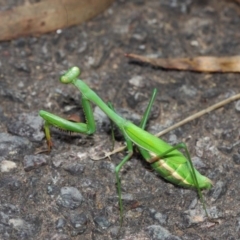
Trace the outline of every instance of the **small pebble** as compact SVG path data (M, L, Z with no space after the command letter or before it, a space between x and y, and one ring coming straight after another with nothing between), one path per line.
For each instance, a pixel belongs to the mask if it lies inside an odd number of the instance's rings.
M17 164L15 162L6 160L3 160L0 165L0 168L1 172L9 172L17 167Z
M63 187L62 189L61 187L61 192L57 199L57 205L67 208L72 209L72 210L78 208L81 204L83 200L83 196L82 195L77 188L73 187Z
M32 170L48 164L48 158L49 158L48 156L40 155L26 155L24 158L23 162L23 166L25 171L30 171Z
M240 100L238 100L235 105L235 108L237 112L240 112Z
M96 225L98 225L102 230L103 228L103 230L108 228L108 226L109 228L111 224L110 223L106 218L107 217L101 216L97 216L99 217L95 217L94 221Z

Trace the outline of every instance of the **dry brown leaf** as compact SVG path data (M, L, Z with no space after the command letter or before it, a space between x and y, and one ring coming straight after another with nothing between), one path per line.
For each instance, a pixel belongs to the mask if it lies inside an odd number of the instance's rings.
M10 10L0 12L0 40L10 40L21 36L41 34L63 28L81 23L86 21L94 17L106 9L114 0L47 0L37 3L31 4L27 2L22 6L17 7Z
M231 0L229 1L235 2L239 4L240 4L240 0Z
M183 70L201 72L240 72L240 56L220 57L208 56L204 56L188 58L170 58L166 59L162 58L150 58L134 54L126 54L126 57L142 62L151 64L151 65L167 69Z
M76 114L72 114L68 116L67 119L69 121L78 123L82 122L80 116Z

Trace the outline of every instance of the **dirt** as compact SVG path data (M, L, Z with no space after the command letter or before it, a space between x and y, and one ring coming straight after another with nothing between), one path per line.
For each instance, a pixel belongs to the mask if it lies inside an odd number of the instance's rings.
M80 101L79 91L73 87L61 84L58 79L62 72L73 66L79 66L82 70L81 78L105 101L111 101L117 112L138 124L154 88L158 88L158 94L147 130L156 133L194 113L237 93L240 87L239 74L212 74L177 71L169 71L130 61L124 57L124 52L159 57L187 57L204 55L229 56L238 54L240 50L239 34L240 10L239 6L229 1L152 1L136 0L134 1L117 1L100 16L82 25L38 37L28 37L0 43L0 162L1 166L0 179L0 239L192 239L240 239L240 187L239 183L240 163L239 101L231 103L161 137L171 144L186 142L196 168L204 175L210 178L214 184L212 189L202 191L210 215L218 223L213 223L206 218L197 194L193 189L184 189L163 180L136 152L130 161L125 164L121 172L121 179L124 208L123 225L120 229L118 201L114 169L127 152L118 153L104 160L96 161L91 160L91 155L110 150L112 145L110 122L93 106L94 114L98 121L96 134L90 136L73 136L54 130L52 131L53 149L49 154L37 152L47 148L42 128L43 122L37 112L42 109L66 118L71 115L80 113L80 119L84 120ZM117 147L123 143L122 136L117 136Z

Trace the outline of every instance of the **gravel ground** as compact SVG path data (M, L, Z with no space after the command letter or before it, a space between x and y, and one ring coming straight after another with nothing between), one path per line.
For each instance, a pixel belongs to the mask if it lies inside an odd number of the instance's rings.
M239 129L240 101L232 103L173 131L163 136L164 140L172 144L183 142L187 144L196 168L214 182L213 189L203 192L210 215L217 220L217 225L204 219L204 211L195 191L176 186L165 181L150 168L137 153L132 158L124 167L121 174L124 208L124 222L120 230L118 202L116 190L114 168L127 152L119 153L100 161L91 160L92 155L111 150L110 122L95 105L94 112L98 128L93 136L72 136L55 130L51 131L55 148L48 154L37 152L46 147L42 126L43 122L38 115L38 110L43 109L64 117L77 113L83 119L79 93L74 87L61 85L58 80L60 73L72 66L79 66L82 70L81 78L106 101L111 101L119 114L138 123L154 88L158 88L158 94L148 126L150 132L155 133L211 105L238 93L240 87L239 74L203 74L191 72L167 71L132 62L125 58L123 54L128 52L157 57L188 57L202 55L213 55L217 56L234 55L240 52L239 32L240 14L240 7L229 1L183 1L145 0L125 1L118 0L100 16L82 25L38 37L20 38L12 41L0 43L0 192L0 239L124 239L195 240L199 239L228 240L240 239L240 186L239 182L240 170L240 133ZM117 145L122 144L122 137L117 133Z

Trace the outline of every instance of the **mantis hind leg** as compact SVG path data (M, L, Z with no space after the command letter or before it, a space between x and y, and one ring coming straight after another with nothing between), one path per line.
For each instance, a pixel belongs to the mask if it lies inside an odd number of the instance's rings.
M204 209L205 213L208 219L209 217L209 215L206 208L206 204L204 199L200 188L199 185L196 174L195 169L192 162L188 149L185 143L180 143L174 146L170 149L165 152L164 152L161 154L151 158L147 160L150 164L151 164L157 161L162 158L164 158L168 154L175 150L179 150L183 149L185 152L185 156L186 156L188 161L190 165L190 167L189 171L191 171L194 183L194 185L197 191L199 197Z
M162 153L163 154L152 157L146 150L142 149L140 149L140 151L143 156L146 160L148 162L151 164L166 156L173 151L177 149L178 150L182 149L186 152L185 153L190 165L190 167L189 171L191 171L193 177L194 185L197 191L199 197L204 209L207 218L209 218L209 215L206 208L206 204L204 199L196 176L195 169L192 162L188 149L185 143L179 143L167 151Z
M171 152L177 149L178 150L183 149L190 164L190 168L192 168L188 170L191 171L193 176L194 184L195 186L201 202L203 206L206 215L209 219L209 217L208 213L206 209L206 205L201 191L199 185L196 175L194 166L193 165L188 149L185 143L180 143L175 146L174 146L170 149L168 151L164 152L160 155L153 157L150 154L147 150L140 148L139 149L140 152L146 161L150 163L150 164L155 162L162 158ZM148 120L150 114L151 108L153 104L156 94L156 89L154 89L152 95L152 96L146 109L143 117L141 121L140 126L143 129L145 129L146 124Z

